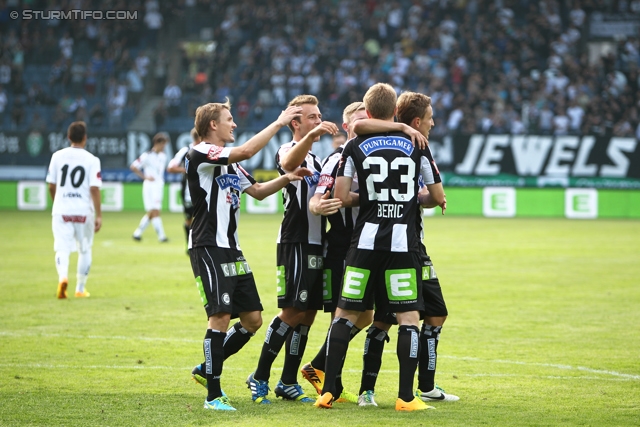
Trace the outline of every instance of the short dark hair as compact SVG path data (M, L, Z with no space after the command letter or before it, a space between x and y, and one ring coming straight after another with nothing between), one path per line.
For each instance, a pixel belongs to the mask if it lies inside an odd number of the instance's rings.
M86 123L83 121L77 121L70 124L68 128L67 136L69 140L73 143L81 143L85 138L87 133L86 128Z
M152 140L153 144L154 145L165 142L169 141L169 138L167 133L165 132L157 132L159 133L155 134Z

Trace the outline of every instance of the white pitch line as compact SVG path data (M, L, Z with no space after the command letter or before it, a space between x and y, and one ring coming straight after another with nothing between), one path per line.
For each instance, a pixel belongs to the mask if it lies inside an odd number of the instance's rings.
M192 367L153 366L143 365L131 365L127 366L121 365L78 365L60 364L56 365L52 364L30 363L21 364L19 363L7 363L0 364L0 368L17 368L40 369L54 369L73 370L86 369L105 370L109 369L116 370L126 370L130 369L137 370L155 370L182 371L186 372L191 371ZM630 381L630 378L604 378L600 377L572 376L534 375L480 373L474 374L462 374L461 377L503 377L566 380L623 381ZM224 371L245 371L244 368L230 366L224 368ZM360 369L346 369L342 372L351 373L361 373ZM397 374L396 370L381 370L380 373L389 374Z
M542 363L495 359L483 359L474 357L464 356L438 355L439 358L469 361L487 363L510 364L528 366L536 366L566 370L572 370L588 372L594 374L605 375L634 380L640 380L640 375L629 374L606 370L602 370L579 366L575 366L559 364ZM178 338L131 337L114 335L115 336L103 336L91 335L85 336L81 335L61 334L46 334L30 332L18 332L0 331L0 336L17 337L29 337L36 336L40 337L61 338L78 339L123 340L132 341L130 340L171 342L194 343L201 343L202 340ZM351 351L362 352L363 348L350 348ZM384 353L395 354L395 350L384 350Z

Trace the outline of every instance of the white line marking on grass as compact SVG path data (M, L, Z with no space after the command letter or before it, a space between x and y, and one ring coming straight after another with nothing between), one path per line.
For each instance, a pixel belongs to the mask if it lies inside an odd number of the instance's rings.
M60 334L41 333L33 332L19 333L4 331L0 331L0 336L19 337L34 337L59 338L80 339L121 340L134 341L138 340L143 341L152 341L175 342L198 343L202 343L202 340L178 338L143 337L131 337L114 335L110 336L84 335Z
M592 369L587 367L545 363L528 362L497 359L484 359L466 356L439 355L440 358L488 363L493 363L510 364L528 366L536 366L560 369L565 370L573 370L586 372L594 374L605 375L633 380L640 380L640 375L628 374L607 370ZM45 334L33 332L18 332L0 331L0 336L21 337L32 336L56 338L83 339L98 339L103 340L107 339L136 341L134 340L147 341L177 342L192 343L201 343L202 340L178 338L133 337L121 336L101 336L91 335L85 336L81 335L61 334ZM394 350L385 350L384 353L395 354ZM361 353L364 349L352 348L351 349Z
M191 371L192 367L153 366L145 365L131 365L127 366L121 365L87 365L83 364L79 365L59 364L23 363L7 363L0 364L0 368L18 368L41 369L57 369L70 370L89 369L104 370L108 369L119 370L125 370L129 369L142 370ZM534 375L512 374L477 373L475 374L462 374L461 377L503 377L526 378L542 379L565 380L622 381L630 381L632 378L606 378L590 376L546 376ZM231 367L224 367L224 371L245 371L244 368L229 366ZM346 369L342 372L351 373L361 373L360 369ZM380 373L389 374L397 374L396 370L381 370Z

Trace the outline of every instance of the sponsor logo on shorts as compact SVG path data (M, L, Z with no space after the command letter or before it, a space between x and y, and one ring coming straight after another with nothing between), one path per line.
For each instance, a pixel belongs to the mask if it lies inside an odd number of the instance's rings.
M249 266L249 264L245 261L240 261L236 262L219 264L221 268L225 277L231 277L249 274L253 272L252 271Z
M321 256L309 255L308 258L308 269L318 270L322 270L323 268L323 257Z
M228 293L224 293L222 296L222 300L225 305L229 305L230 303L230 297Z
M308 295L307 291L301 291L299 295L299 300L302 302L306 302Z

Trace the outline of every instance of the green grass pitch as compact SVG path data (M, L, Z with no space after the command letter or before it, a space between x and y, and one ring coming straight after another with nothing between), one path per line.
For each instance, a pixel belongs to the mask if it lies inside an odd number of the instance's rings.
M56 300L56 278L49 213L0 211L0 426L203 426L220 425L249 426L557 426L640 426L640 221L574 221L558 219L489 219L440 216L426 219L426 243L440 277L450 314L440 338L437 383L462 399L456 403L435 402L436 410L417 413L395 413L394 406L397 389L396 328L392 329L377 387L378 408L336 403L333 410L318 410L314 406L275 400L269 408L252 404L244 381L257 363L265 325L242 351L226 362L221 383L238 411L230 414L203 410L205 390L190 379L190 369L203 359L201 345L207 323L185 251L181 214L163 214L170 244L159 244L151 226L139 244L130 238L143 212L105 213L103 229L96 237L88 286L92 298ZM255 274L265 309L263 316L266 325L277 312L275 292L275 242L280 215L241 215L240 243ZM358 392L364 335L352 340L343 377L347 390ZM311 330L305 360L311 359L324 339L330 317L321 312ZM271 388L275 386L283 361L281 354L273 366ZM70 289L74 289L76 255L72 255ZM316 395L300 380L310 396Z

